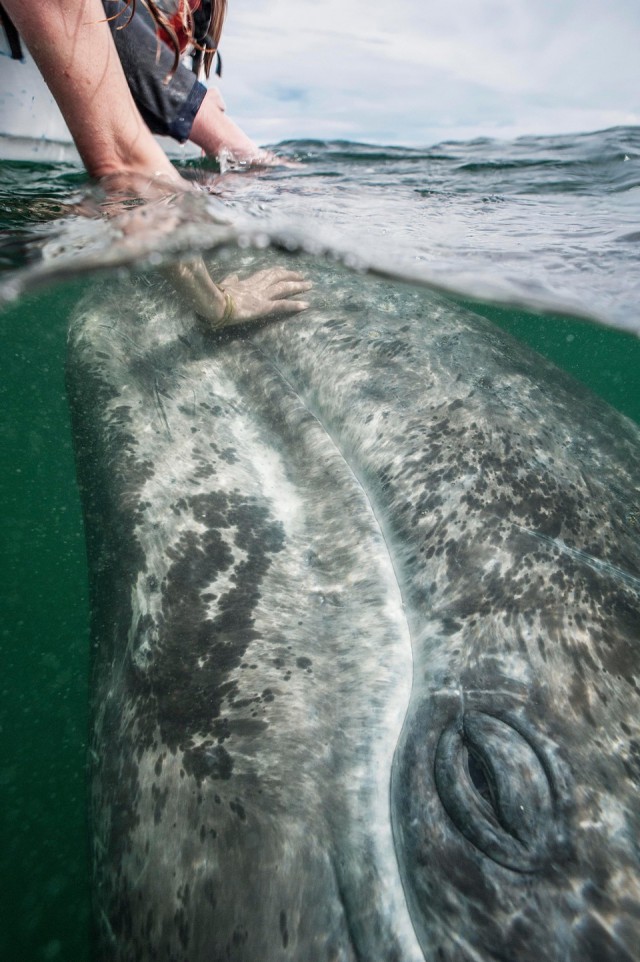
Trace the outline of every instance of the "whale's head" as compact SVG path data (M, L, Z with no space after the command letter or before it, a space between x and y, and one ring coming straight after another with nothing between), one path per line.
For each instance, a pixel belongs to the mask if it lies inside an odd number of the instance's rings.
M95 654L93 819L95 895L104 958L201 962L623 962L640 959L640 645L640 541L637 524L640 435L636 428L476 317L424 294L373 291L368 302L359 282L339 307L214 344L196 332L189 313L145 289L85 308L70 339L70 383L90 554Z

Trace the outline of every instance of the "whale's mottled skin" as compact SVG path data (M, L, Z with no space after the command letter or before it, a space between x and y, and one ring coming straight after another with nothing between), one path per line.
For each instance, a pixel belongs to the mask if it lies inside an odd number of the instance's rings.
M92 814L96 928L101 959L170 962L626 962L640 958L640 430L547 363L482 320L441 298L316 267L316 307L300 318L208 339L174 297L138 282L84 302L70 336L69 387L89 549L94 655L94 709Z

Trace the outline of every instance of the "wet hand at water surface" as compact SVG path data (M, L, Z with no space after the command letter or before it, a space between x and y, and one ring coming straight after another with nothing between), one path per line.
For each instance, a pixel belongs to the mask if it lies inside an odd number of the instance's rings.
M226 105L218 89L211 87L207 92L200 108L193 122L190 139L201 148L209 156L217 159L223 173L228 170L276 167L288 167L295 168L303 166L297 162L279 156L272 151L258 146L231 118L226 112Z

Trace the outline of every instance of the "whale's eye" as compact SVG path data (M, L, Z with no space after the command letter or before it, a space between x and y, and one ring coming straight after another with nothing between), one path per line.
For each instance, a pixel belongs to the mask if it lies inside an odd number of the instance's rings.
M494 794L491 783L491 779L481 760L467 747L467 768L469 776L474 787L479 796L488 804L495 809Z
M554 817L551 786L542 761L533 747L516 729L502 720L480 712L466 712L461 723L444 730L437 747L434 772L437 789L445 810L460 832L479 849L499 864L514 870L524 872L533 871L545 857Z

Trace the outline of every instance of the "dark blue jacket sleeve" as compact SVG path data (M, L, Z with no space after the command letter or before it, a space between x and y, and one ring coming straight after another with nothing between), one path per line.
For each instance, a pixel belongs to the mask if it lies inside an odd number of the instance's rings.
M189 138L193 122L206 93L206 89L191 71L181 62L169 82L165 81L172 68L174 59L173 50L157 39L153 20L141 2L136 3L136 11L129 23L130 9L122 0L103 0L103 6L109 21L116 46L132 95L143 118L153 133L172 137L182 143Z

